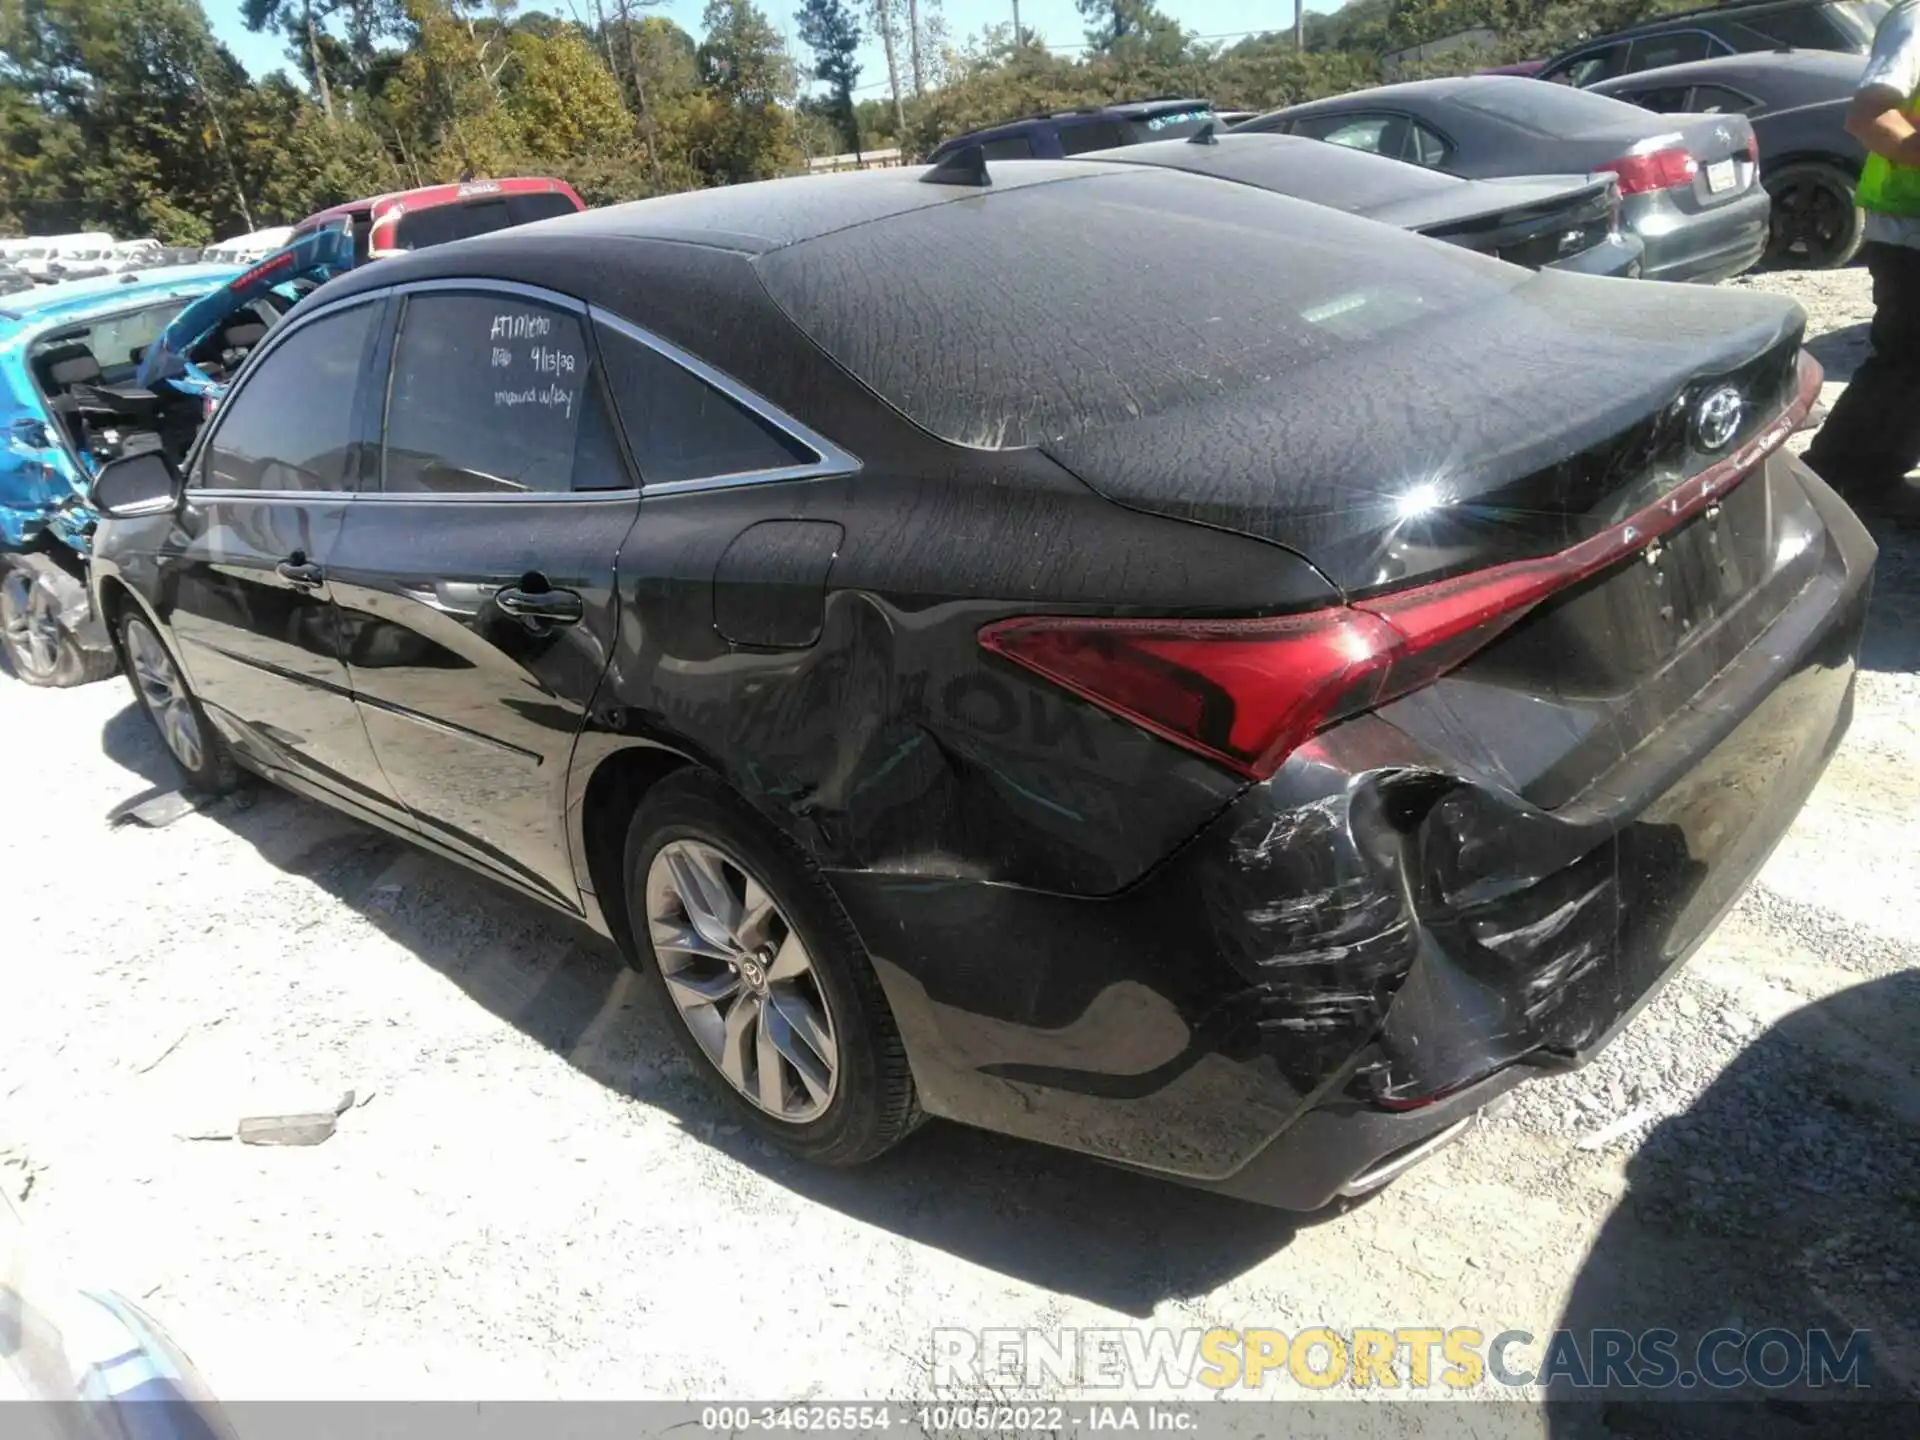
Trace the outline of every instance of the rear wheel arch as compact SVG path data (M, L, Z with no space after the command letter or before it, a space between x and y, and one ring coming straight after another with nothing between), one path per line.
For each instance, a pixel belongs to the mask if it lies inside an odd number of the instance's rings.
M582 792L580 834L586 876L608 928L629 964L637 964L638 956L627 915L626 900L625 847L628 828L634 814L650 790L668 775L693 763L687 756L661 746L637 743L608 754L595 765Z

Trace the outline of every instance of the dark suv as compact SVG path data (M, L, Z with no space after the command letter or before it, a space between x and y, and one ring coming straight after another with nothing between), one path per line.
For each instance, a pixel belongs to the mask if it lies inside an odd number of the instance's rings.
M1727 3L1671 14L1626 30L1594 39L1548 62L1537 77L1582 88L1620 75L1726 55L1793 48L1867 54L1876 28L1888 8L1884 0L1764 0L1760 3Z
M965 146L979 144L987 160L1060 158L1147 141L1185 138L1217 119L1209 100L1174 97L1153 98L1035 116L947 138L928 157L935 163Z

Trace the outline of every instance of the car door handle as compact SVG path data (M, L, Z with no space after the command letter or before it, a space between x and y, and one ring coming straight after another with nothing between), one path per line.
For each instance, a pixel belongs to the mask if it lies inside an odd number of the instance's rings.
M277 574L296 588L305 589L319 589L324 582L324 572L320 566L296 557L279 562L275 568Z
M578 623L584 615L583 601L577 593L567 590L543 590L531 591L516 586L500 589L495 596L495 602L503 612L524 622L551 625L564 625Z

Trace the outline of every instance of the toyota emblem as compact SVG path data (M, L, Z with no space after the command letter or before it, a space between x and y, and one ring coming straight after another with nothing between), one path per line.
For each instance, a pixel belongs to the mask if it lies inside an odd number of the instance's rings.
M1744 413L1744 400L1739 390L1732 385L1722 384L1708 391L1695 406L1692 426L1695 443L1699 449L1710 452L1717 451L1729 444L1740 429Z

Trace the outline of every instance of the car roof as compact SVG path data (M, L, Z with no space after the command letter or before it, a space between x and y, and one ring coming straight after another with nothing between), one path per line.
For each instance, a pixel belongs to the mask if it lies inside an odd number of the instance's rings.
M1073 163L1100 162L1169 168L1290 194L1306 189L1317 192L1307 197L1343 209L1363 211L1373 205L1424 193L1450 191L1465 184L1459 178L1354 149L1293 136L1258 133L1216 135L1211 145L1184 139L1153 141L1088 153L1075 158Z
M295 225L295 230L306 230L335 219L369 215L375 208L402 201L411 210L431 208L485 195L573 192L565 182L553 177L539 176L516 176L497 179L442 183L351 200L309 215Z
M982 141L1022 134L1042 125L1075 125L1115 119L1128 120L1141 119L1165 112L1213 108L1210 101L1204 98L1153 97L1146 99L1117 102L1037 113L959 133L940 142L934 153L948 152L963 143Z
M81 323L92 317L139 305L143 301L201 294L241 273L236 266L194 264L161 268L154 271L63 282L19 294L0 296L0 339L62 323Z
M1794 50L1742 53L1631 72L1584 87L1604 95L1652 84L1722 83L1728 85L1782 83L1790 85L1797 81L1817 89L1822 81L1831 82L1836 95L1853 93L1863 75L1864 57L1850 52Z
M1676 28L1688 28L1702 22L1760 12L1768 12L1802 8L1819 8L1831 0L1722 0L1722 2L1657 15L1618 30L1594 35L1576 45L1567 47L1561 54L1570 55L1619 38Z
M517 260L563 242L609 245L624 241L665 241L756 255L930 206L991 199L994 194L1038 184L1078 180L1117 168L1077 161L1022 160L990 165L990 187L920 183L928 168L914 167L794 177L665 195L534 222L415 251L356 270L329 283L325 293L331 297L430 276L508 277Z

